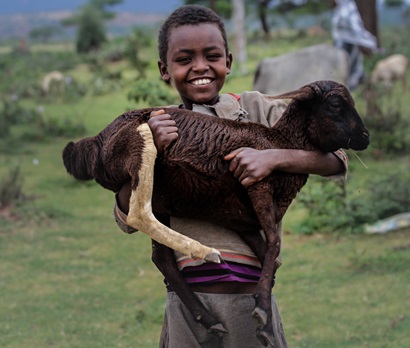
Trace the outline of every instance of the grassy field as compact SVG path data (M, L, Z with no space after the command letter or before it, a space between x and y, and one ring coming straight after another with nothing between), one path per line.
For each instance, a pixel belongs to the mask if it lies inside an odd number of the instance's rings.
M144 348L157 347L165 301L165 288L160 274L150 260L150 240L143 234L126 235L119 232L112 216L113 194L92 182L79 183L67 175L61 159L61 150L70 139L54 138L44 142L22 142L21 146L0 154L0 178L7 174L8 169L19 164L24 178L23 192L27 197L26 203L16 211L3 211L0 219L0 347L16 348L47 347L139 347ZM284 264L278 272L274 293L277 298L290 347L299 348L410 348L410 254L409 229L384 235L318 234L307 236L299 234L295 227L303 214L296 206L291 209L284 222L283 256ZM138 107L127 100L125 91L97 97L87 97L75 103L55 103L43 105L47 116L69 116L74 120L82 120L91 136L130 106ZM228 81L224 91L237 92L252 88L252 74L258 60L265 55L273 55L313 43L310 38L302 41L282 41L271 45L255 42L249 51L249 76L235 76L235 70ZM352 181L362 182L376 171L400 165L408 166L410 160L408 156L399 159L387 158L377 161L364 154L367 170L355 156L351 156ZM403 95L401 100L406 114L410 113L410 104ZM156 76L154 61L149 74ZM360 96L355 94L360 107Z

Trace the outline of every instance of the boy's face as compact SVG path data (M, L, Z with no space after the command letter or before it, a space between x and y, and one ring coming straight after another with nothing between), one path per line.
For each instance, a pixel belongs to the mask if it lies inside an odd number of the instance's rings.
M217 26L212 24L202 24L198 25L186 25L175 28L171 31L168 44L167 61L166 65L159 61L159 68L163 80L170 81L177 90L186 108L192 108L192 104L205 104L212 105L218 101L220 91L225 83L226 75L230 73L232 58L230 53L227 57L223 38L221 33Z

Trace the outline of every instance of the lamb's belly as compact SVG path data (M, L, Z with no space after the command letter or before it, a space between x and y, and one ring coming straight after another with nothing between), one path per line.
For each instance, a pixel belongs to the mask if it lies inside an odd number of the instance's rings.
M153 206L154 211L160 213L176 217L185 218L191 218L204 220L238 231L259 230L259 225L258 220L246 192L239 195L234 194L231 192L224 195L216 188L209 185L206 193L187 190L186 188L172 193L158 192L154 193Z

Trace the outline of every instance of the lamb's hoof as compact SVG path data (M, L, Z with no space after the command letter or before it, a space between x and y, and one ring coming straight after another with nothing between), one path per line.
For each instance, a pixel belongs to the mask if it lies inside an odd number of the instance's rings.
M259 340L264 346L266 346L270 345L271 347L275 347L274 337L272 332L268 332L268 331L261 329L263 330L258 329L256 333Z
M221 258L219 253L216 253L215 252L207 254L204 260L208 262L216 263L220 264L222 259Z
M256 307L252 313L253 317L256 318L259 324L259 327L264 327L267 323L268 316L267 315L266 311L265 311L259 307Z
M217 334L218 336L222 336L224 334L228 332L225 328L221 323L219 323L212 326L208 329L209 332L213 334Z

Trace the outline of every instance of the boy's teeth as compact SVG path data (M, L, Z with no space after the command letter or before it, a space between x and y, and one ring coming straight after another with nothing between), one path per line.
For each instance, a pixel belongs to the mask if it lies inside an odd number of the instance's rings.
M193 84L198 85L204 85L209 83L212 81L209 79L201 79L193 81Z

